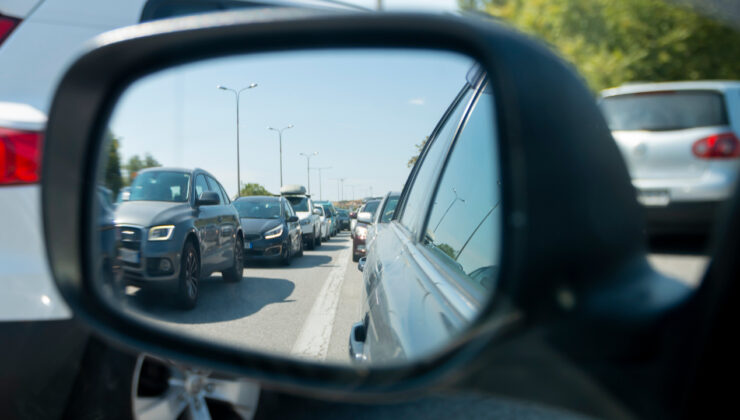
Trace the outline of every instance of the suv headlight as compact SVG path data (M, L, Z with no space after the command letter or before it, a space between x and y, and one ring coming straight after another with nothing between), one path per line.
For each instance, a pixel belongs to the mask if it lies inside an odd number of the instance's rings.
M269 230L264 233L264 238L267 239L272 239L281 236L283 232L283 227L284 226L281 225Z
M148 238L149 241L162 241L171 239L172 235L174 231L174 225L164 225L160 226L154 226L149 229Z

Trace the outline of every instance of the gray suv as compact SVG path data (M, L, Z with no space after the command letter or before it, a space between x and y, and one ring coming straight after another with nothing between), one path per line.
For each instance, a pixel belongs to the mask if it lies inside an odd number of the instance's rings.
M115 215L115 224L120 236L118 254L124 273L126 283L139 286L166 289L175 293L179 306L189 309L194 307L197 299L199 280L219 270L227 281L240 281L243 269L243 238L238 214L220 183L209 173L200 169L153 168L141 171L132 183L129 198L118 206Z

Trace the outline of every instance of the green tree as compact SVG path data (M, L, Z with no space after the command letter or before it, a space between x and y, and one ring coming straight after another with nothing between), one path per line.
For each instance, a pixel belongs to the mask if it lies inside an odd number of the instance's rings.
M248 183L244 185L243 184L240 195L241 196L265 195L271 196L272 194L268 191L262 185L255 183Z
M162 166L150 153L146 153L143 159L137 155L132 156L129 158L125 167L128 173L128 177L126 181L126 185L130 185L133 180L136 176L138 172L144 169L152 167L158 167Z
M121 172L121 159L119 151L119 141L111 132L107 132L106 135L107 141L110 146L108 150L108 157L104 174L104 183L107 188L111 190L112 196L115 199L124 182Z
M686 1L637 0L459 0L460 7L486 12L547 43L567 60L571 62L595 91L633 81L659 81L740 78L740 33L725 25L692 10Z
M427 142L430 136L426 136L422 141L421 143L415 145L416 149L417 149L417 153L408 160L407 165L408 168L412 168L418 159L418 158L420 154Z

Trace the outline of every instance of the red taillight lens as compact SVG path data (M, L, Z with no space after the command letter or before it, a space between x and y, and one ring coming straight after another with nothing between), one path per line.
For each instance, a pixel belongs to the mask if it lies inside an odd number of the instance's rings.
M16 130L0 128L0 186L5 185L35 183L40 180L41 160L42 134L37 132Z
M20 22L21 20L1 15L0 16L0 46Z
M740 141L733 133L729 132L710 136L699 140L694 143L692 147L692 151L695 156L706 159L719 158L733 158L740 157Z

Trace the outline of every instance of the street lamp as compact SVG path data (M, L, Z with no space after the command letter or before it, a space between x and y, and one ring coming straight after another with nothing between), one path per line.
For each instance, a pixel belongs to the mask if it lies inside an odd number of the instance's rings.
M303 153L299 153L299 155L304 156L307 160L307 186L309 196L311 194L310 181L310 157L318 155L318 152L314 152L309 154Z
M243 91L254 88L258 86L256 83L251 83L250 85L239 90L232 89L222 85L218 85L217 88L221 90L229 91L235 94L236 104L236 134L237 156L237 197L239 197L241 192L240 183L240 162L239 139L239 101L240 95Z
M337 197L337 201L343 201L343 183L346 178L339 178L335 179L331 179L337 181L337 190L338 194Z
M283 131L294 127L294 126L295 125L291 124L287 126L280 129L277 129L272 127L268 127L268 130L277 131L279 135L279 149L280 159L280 187L282 188L283 184L282 165L282 133Z
M322 188L322 170L329 169L331 169L331 167L317 167L312 169L318 170L319 174L320 195L320 200L323 201Z

